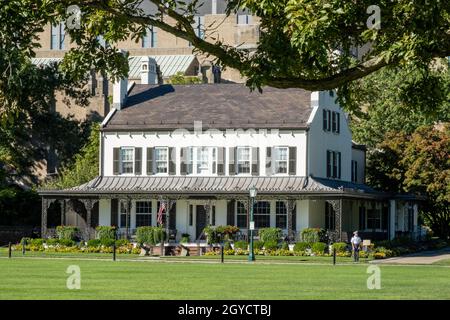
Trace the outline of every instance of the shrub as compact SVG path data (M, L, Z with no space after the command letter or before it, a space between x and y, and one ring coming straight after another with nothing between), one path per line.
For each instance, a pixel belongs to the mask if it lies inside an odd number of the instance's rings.
M278 242L279 240L282 236L282 230L279 228L262 228L260 229L259 229L258 233L260 240L264 242L264 243L270 241L274 241Z
M224 251L228 250L232 250L232 247L230 242L228 241L227 240L224 244Z
M264 242L264 249L267 250L277 250L278 248L278 242L276 241L268 241Z
M96 237L101 240L106 239L112 239L112 240L116 238L116 228L111 226L98 226L96 229Z
M138 227L136 233L136 239L139 245L147 244L148 245L155 245L156 243L160 243L161 241L166 239L167 236L164 228L160 227L153 227L148 226L144 227Z
M49 240L48 238L45 242L46 244L50 246L54 246L59 244L59 239L51 238Z
M374 258L384 258L391 257L395 255L394 251L387 249L383 247L378 247L374 249L374 254L373 252Z
M101 240L99 239L92 239L87 241L87 246L90 247L99 247L101 244Z
M104 238L103 239L99 239L102 246L107 247L111 247L113 246L115 241L113 240L115 239Z
M56 231L57 235L60 240L64 239L69 240L76 240L77 235L79 231L80 230L76 227L72 226L57 226Z
M70 239L61 239L60 238L59 243L61 246L65 246L70 247L75 246L75 241L74 241Z
M322 254L324 253L327 246L327 244L322 242L315 242L317 243L313 243L311 249L313 253L318 254Z
M326 242L326 230L319 228L305 228L301 233L301 237L303 242L313 243L316 242Z
M248 248L248 243L245 241L237 241L235 242L234 243L234 250L240 249L243 250L247 250Z
M116 240L116 246L119 247L123 246L127 246L131 243L126 239L118 239L120 240Z
M294 251L297 252L305 252L309 247L309 243L305 242L297 242L294 246Z
M281 250L288 250L289 252L289 245L288 243L284 241L281 246Z
M332 248L336 250L336 253L346 252L347 250L347 244L344 242L337 242L332 245Z
M260 240L257 240L256 242L255 240L253 244L254 250L261 250L263 248L264 244L264 242Z
M32 246L39 247L37 246L42 246L44 242L44 239L40 238L35 238L37 239L30 239L28 242L29 245Z
M230 225L226 225L224 226L217 226L215 229L217 236L222 236L222 240L229 240L234 239L235 234L239 231L239 228L235 226Z
M190 235L186 233L183 233L181 237L181 241L179 242L184 243L189 243L190 241Z

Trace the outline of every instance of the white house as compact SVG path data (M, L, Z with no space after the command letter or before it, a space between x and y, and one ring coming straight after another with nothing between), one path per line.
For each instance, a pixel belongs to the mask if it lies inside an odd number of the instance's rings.
M157 213L162 202L168 205L163 223L177 241L183 233L188 233L193 241L199 240L205 225L237 225L245 236L249 223L249 188L256 187L257 195L254 207L255 228L280 227L291 240L297 239L302 229L310 227L326 228L336 240L346 240L355 229L370 238L393 238L397 232L415 232L417 227L417 205L412 197L377 192L365 184L365 147L353 143L346 116L338 105L333 91L311 92L299 89L286 89L264 88L263 93L253 92L241 84L167 85L153 85L147 58L143 60L141 85L129 85L125 79L115 84L113 101L114 107L102 123L99 177L85 184L68 190L39 190L43 198L42 222L42 236L48 235L47 213L51 203L61 203L61 224L81 226L87 238L93 236L96 225L113 225L119 227L124 235L131 236L138 226L157 225Z

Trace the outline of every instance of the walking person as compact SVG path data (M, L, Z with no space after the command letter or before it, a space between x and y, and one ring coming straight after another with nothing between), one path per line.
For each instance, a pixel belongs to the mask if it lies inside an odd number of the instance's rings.
M358 235L358 231L356 231L353 233L353 237L351 238L351 242L353 254L353 261L355 262L359 262L359 253L362 240L361 239Z

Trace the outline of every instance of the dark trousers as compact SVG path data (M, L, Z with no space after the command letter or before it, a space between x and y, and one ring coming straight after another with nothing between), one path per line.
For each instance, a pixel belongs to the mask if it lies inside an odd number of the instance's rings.
M359 247L357 248L353 248L353 261L355 262L359 262L359 251L360 251Z

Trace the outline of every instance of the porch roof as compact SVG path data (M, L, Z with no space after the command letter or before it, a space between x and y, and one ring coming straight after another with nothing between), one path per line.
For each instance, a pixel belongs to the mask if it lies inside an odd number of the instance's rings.
M267 177L217 176L147 176L143 177L131 176L100 176L82 185L73 188L61 190L39 190L39 194L43 196L94 196L140 194L176 194L216 196L221 195L247 195L251 186L257 187L258 195L284 195L290 196L301 195L322 196L327 195L348 196L362 198L384 198L389 194L378 192L366 185L342 181L300 176L271 176Z

